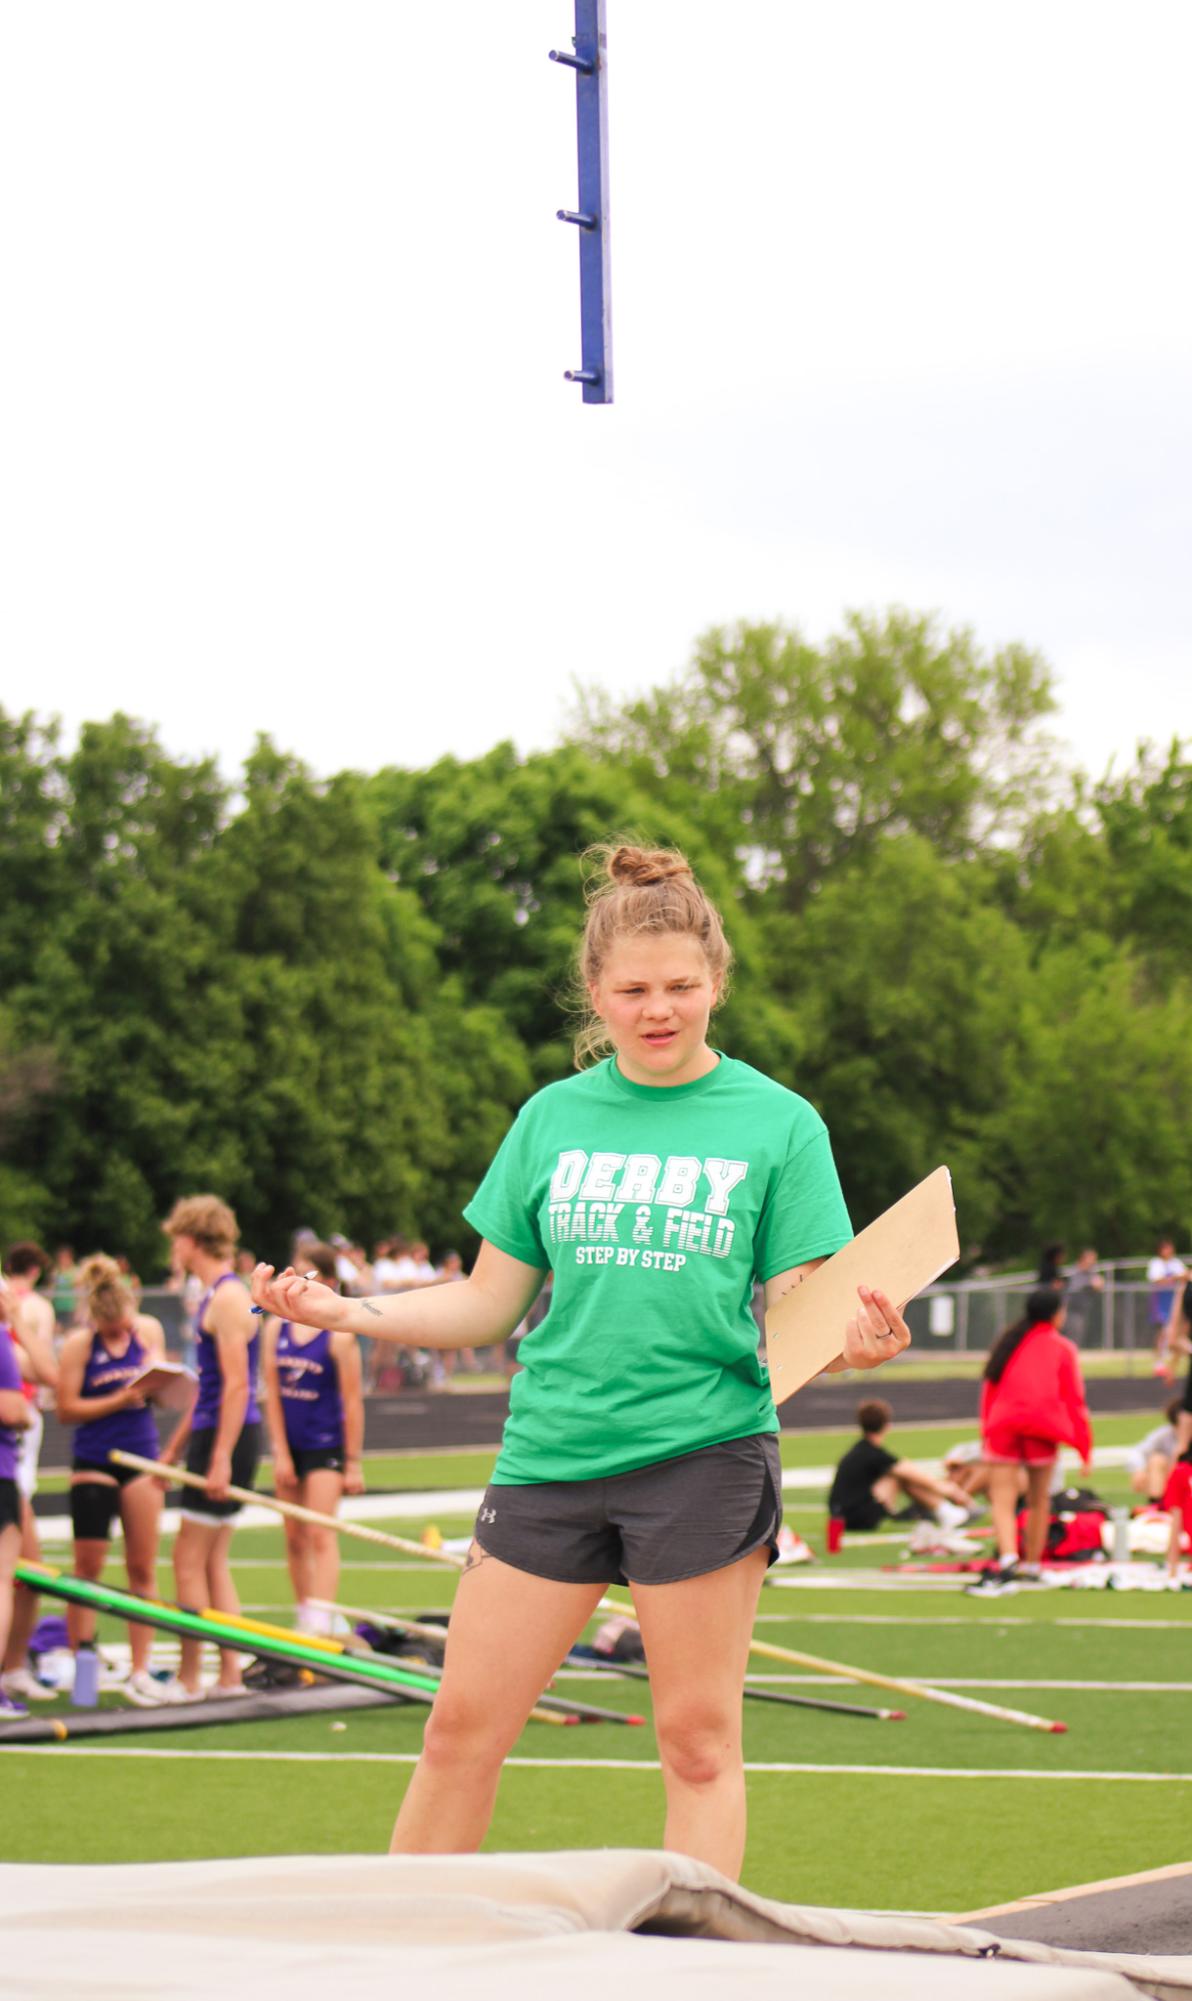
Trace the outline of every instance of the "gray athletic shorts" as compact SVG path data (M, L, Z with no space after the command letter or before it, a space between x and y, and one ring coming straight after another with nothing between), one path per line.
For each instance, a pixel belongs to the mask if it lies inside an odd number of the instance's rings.
M478 1514L474 1534L483 1551L512 1567L553 1581L600 1584L635 1582L645 1585L672 1583L722 1569L766 1545L774 1561L782 1515L780 1458L776 1434L760 1434L732 1440L615 1476L570 1482L489 1485Z

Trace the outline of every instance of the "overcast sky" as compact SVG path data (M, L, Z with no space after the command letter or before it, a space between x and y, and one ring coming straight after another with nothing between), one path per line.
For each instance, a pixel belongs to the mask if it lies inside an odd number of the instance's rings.
M572 0L59 0L6 7L0 50L0 238L6 294L0 459L0 702L77 722L122 708L156 723L172 752L215 751L231 773L261 728L322 771L479 753L506 735L528 750L554 740L576 679L626 691L669 678L708 624L776 616L822 639L851 606L935 609L991 646L1022 639L1055 668L1071 755L1096 772L1143 736L1192 735L1192 281L1188 251L1192 13L1185 0L736 0L609 0L615 406L586 408L561 371L579 360L577 246L553 211L575 201L574 80L546 57L573 32Z

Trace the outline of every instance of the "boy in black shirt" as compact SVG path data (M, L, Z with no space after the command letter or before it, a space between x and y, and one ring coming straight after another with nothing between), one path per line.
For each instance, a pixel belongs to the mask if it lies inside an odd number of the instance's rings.
M860 1403L856 1416L862 1435L838 1463L829 1498L829 1515L842 1520L847 1531L875 1530L907 1502L918 1512L932 1516L942 1528L954 1529L970 1518L968 1496L954 1481L934 1475L916 1465L898 1458L882 1444L894 1415L888 1402L876 1399Z

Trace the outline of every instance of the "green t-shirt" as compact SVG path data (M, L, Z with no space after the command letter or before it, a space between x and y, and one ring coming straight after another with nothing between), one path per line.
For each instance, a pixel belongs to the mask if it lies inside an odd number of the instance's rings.
M738 1437L779 1429L751 1306L753 1283L840 1248L852 1235L824 1124L809 1103L744 1063L722 1056L715 1070L684 1086L642 1086L625 1079L611 1059L534 1095L523 1108L464 1215L485 1240L524 1263L555 1272L551 1307L540 1325L522 1339L495 1482L515 1484L609 1476Z

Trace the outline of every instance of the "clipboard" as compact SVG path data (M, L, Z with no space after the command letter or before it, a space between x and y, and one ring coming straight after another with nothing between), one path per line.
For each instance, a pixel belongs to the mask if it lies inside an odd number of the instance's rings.
M182 1365L163 1361L150 1363L128 1386L135 1388L150 1402L165 1410L183 1412L189 1410L197 1390L198 1379L194 1372Z
M846 1325L858 1309L857 1287L861 1284L884 1291L900 1308L944 1273L960 1256L952 1183L949 1169L942 1165L768 1310L765 1325L771 1387L776 1406L784 1402L840 1354Z

